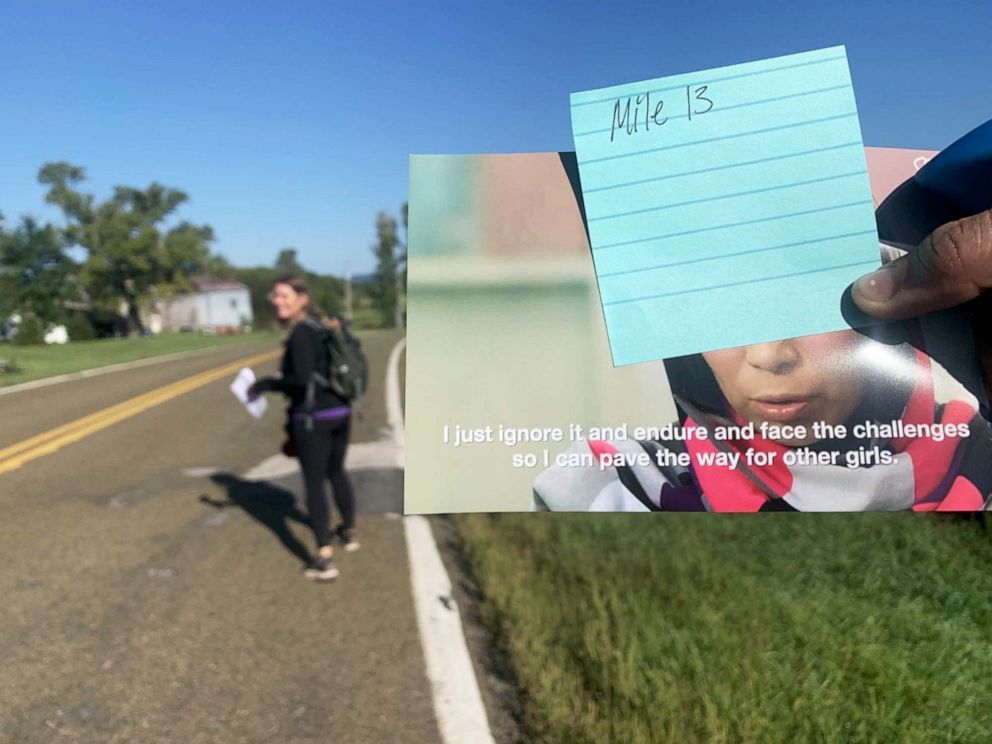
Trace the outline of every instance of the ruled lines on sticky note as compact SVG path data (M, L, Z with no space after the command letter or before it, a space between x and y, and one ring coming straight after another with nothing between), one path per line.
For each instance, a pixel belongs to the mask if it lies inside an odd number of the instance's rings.
M829 49L571 95L572 123L591 245L615 365L846 328L840 313L840 296L848 283L878 262L877 238L856 105L844 47Z

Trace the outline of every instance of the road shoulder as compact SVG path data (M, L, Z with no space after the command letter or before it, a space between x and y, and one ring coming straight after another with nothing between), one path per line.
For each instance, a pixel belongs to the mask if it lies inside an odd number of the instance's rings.
M489 720L489 726L494 740L503 744L524 744L527 740L519 688L511 666L498 640L489 630L484 619L482 607L484 598L475 581L463 550L461 537L451 516L437 516L429 519L445 568L451 580L452 598L459 608L466 642Z

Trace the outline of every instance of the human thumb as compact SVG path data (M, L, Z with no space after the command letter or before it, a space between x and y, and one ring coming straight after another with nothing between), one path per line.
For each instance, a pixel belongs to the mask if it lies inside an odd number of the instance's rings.
M958 305L973 299L992 286L992 209L976 215L948 223L938 228L917 247L904 256L857 280L852 287L852 296L856 304L869 315L887 319L903 319Z

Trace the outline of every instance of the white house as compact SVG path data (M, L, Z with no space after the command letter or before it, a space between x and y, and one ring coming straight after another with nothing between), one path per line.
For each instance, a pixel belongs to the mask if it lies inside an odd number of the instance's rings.
M157 313L160 317L162 331L194 330L212 333L231 333L250 328L253 322L253 316L250 291L246 285L233 280L208 277L192 277L191 281L195 289L194 293L177 296L156 302Z

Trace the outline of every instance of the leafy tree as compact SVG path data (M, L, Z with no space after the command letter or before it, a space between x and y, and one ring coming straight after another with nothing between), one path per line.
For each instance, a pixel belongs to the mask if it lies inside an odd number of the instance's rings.
M40 227L31 217L24 217L18 227L11 231L0 231L0 320L16 312L28 311L38 318L42 325L60 321L65 317L64 301L78 297L70 277L74 264L64 251L64 241L56 228L49 224Z
M274 327L276 321L274 311L268 298L274 282L282 273L278 269L270 267L256 267L242 268L234 268L232 277L246 285L249 289L252 305L254 321L254 327L261 329Z
M399 244L396 220L384 211L379 211L376 221L377 242L372 248L376 261L376 268L369 286L369 291L384 327L394 326L396 322L397 282L396 278L397 266L397 248Z
M85 314L78 312L72 314L66 325L70 341L74 342L91 340L95 338L95 332L92 324Z
M297 257L297 249L289 247L280 250L275 263L275 269L282 275L301 275L305 272L303 268L299 263Z
M401 276L401 283L399 289L401 300L402 311L398 308L398 314L402 312L402 318L398 317L398 322L405 326L406 310L407 286L408 231L408 220L409 206L408 202L404 202L401 208L402 221L404 233L403 241L400 246L401 250L398 265L398 270Z
M44 344L45 326L43 321L34 312L28 311L21 314L12 343L19 346L38 345Z
M237 270L223 255L211 253L205 263L204 270L204 274L214 277L233 279Z
M144 190L123 186L115 187L113 196L102 202L76 188L86 178L84 169L65 162L45 164L39 171L38 181L49 187L45 200L63 209L67 224L64 233L70 244L81 246L88 253L80 271L80 280L96 309L109 310L114 303L123 303L130 326L140 332L144 331L139 309L154 294L162 296L192 289L189 277L197 273L205 273L218 259L210 254L209 245L215 238L210 226L197 226L185 221L168 228L164 224L188 198L184 192L153 183Z
M320 275L307 272L305 275L312 299L320 309L329 314L344 314L344 282L339 278L327 275Z

